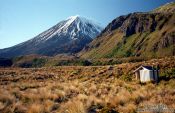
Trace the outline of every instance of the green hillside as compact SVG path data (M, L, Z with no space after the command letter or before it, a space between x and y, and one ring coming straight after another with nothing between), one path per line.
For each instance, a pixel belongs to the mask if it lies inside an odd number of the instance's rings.
M99 37L98 37L83 49L79 54L82 58L112 58L131 57L135 56L140 57L158 57L171 56L175 55L175 13L169 12L172 8L173 11L174 7L174 3L169 4L156 9L152 12L144 13L132 13L127 15L121 16L112 21L105 29ZM159 10L161 10L168 7L166 6L169 6L167 13L163 13Z

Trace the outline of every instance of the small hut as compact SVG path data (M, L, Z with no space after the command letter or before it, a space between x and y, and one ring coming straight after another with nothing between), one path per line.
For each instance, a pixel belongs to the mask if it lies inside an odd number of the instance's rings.
M158 69L151 66L141 66L139 67L135 70L134 71L136 78L136 80L139 80L141 82L150 82L148 81L158 82Z

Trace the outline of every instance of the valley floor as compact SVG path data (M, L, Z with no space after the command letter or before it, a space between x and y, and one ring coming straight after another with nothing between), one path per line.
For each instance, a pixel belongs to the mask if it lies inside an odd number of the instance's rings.
M70 66L43 68L0 68L0 113L65 113L115 113L119 112L130 113L138 112L149 107L155 107L160 106L167 107L166 111L167 110L171 111L175 109L175 86L174 71L167 71L168 69L174 70L175 66L175 57L160 59L155 59L145 62L132 63L128 63L111 66ZM166 81L162 80L157 84L148 83L146 84L141 84L134 80L134 76L131 72L137 67L142 64L154 64L159 63L161 70L161 74L167 78ZM170 75L167 74L172 74L172 78Z

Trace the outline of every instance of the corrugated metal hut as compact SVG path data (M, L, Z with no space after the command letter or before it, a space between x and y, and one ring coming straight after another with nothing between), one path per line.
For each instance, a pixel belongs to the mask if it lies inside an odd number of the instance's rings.
M159 77L158 73L158 69L156 68L151 67L153 66L141 66L134 71L136 78L136 80L140 80L140 82L147 82L151 81L158 82L158 75Z

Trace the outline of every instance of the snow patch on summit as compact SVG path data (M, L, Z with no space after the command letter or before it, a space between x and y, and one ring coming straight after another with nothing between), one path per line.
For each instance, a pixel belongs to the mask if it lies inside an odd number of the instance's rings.
M66 37L71 39L74 40L75 40L81 37L82 38L90 37L92 39L96 37L98 35L96 34L102 33L100 32L104 29L102 27L93 21L85 18L78 15L74 16L72 16L63 21L62 21L53 27L44 32L39 35L38 36L36 41L39 43L42 41L43 42L44 42L53 38L53 37L57 37L59 38L63 37L66 38ZM80 36L83 35L83 37Z

